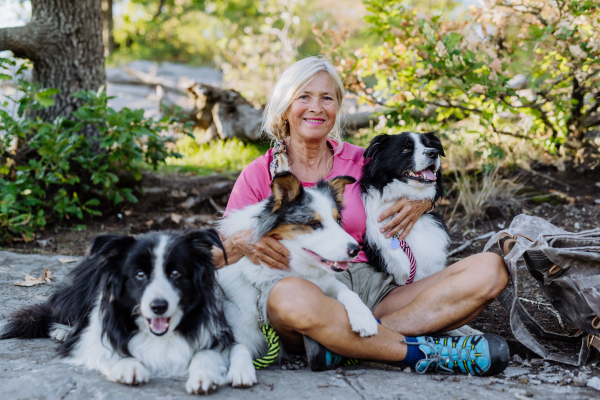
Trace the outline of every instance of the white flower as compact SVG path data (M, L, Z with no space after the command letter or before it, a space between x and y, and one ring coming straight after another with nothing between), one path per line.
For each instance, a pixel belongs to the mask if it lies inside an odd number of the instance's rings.
M474 84L470 91L473 93L480 94L485 94L485 87L480 84Z
M466 36L461 45L462 48L466 47L469 51L475 52L480 42L480 41L476 36L471 34L471 35Z
M503 73L502 68L502 64L499 58L495 58L489 66L490 69L496 72L501 74Z
M442 41L438 41L435 47L435 49L439 57L443 57L447 55L448 55L447 49L446 48Z
M582 48L578 45L569 45L569 50L574 56L578 58L583 59L587 58L587 53L581 49Z
M431 15L427 14L422 11L419 11L416 16L417 19L423 19L429 21L427 22L431 22Z
M462 65L464 67L466 66L464 62L464 60L462 56L457 56L456 54L452 56L452 61L455 66L457 66L457 67Z
M421 78L427 75L428 73L428 71L420 67L416 70L415 75L419 78Z

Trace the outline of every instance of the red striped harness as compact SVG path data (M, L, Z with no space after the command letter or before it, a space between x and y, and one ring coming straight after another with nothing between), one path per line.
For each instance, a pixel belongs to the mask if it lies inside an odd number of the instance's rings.
M410 271L409 276L405 284L399 286L409 285L409 284L413 283L416 273L416 261L413 254L408 245L404 240L399 241L396 235L391 239L390 246L392 249L396 249L399 247L401 247L408 259L410 263Z

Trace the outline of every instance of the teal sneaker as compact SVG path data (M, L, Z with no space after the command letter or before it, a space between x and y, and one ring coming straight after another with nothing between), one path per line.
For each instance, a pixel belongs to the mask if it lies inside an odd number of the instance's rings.
M324 371L333 369L339 366L345 366L354 365L360 362L356 359L341 356L327 349L322 345L313 339L305 335L303 338L309 365L312 371Z
M417 337L418 343L406 343L410 345L418 345L420 350L425 354L425 358L418 361L415 367L416 371L420 373L431 371L445 373L460 373L481 376L493 375L502 372L508 365L510 356L507 342L503 337L493 334L470 336L435 337L423 336Z

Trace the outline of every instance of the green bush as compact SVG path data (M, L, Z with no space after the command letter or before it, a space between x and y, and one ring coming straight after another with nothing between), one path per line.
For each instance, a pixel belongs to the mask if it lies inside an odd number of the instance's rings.
M52 106L54 102L52 96L57 93L57 89L42 89L19 77L28 66L12 59L0 58L0 72L14 70L14 74L0 73L0 79L4 81L12 79L16 82L16 90L2 106L0 114L0 241L10 241L19 235L26 241L33 240L35 232L50 222L68 220L101 215L99 208L102 202L109 202L114 205L124 202L137 202L133 189L122 182L123 177L129 176L138 182L141 178L141 166L145 163L155 168L168 157L178 156L166 146L172 140L171 136L162 134L172 128L177 121L172 117L155 120L144 118L142 110L130 110L126 108L118 112L107 106L108 97L102 88L97 92L79 92L74 95L84 104L74 112L71 119L60 117L50 123L31 117L33 111ZM183 131L187 131L189 126L183 126Z
M349 90L356 93L366 101L383 105L389 109L389 126L425 121L444 128L455 122L468 119L470 126L481 133L484 141L510 136L542 142L548 150L553 151L562 146L581 149L587 130L600 127L600 2L572 0L544 2L535 0L524 0L520 2L490 1L485 8L473 8L463 19L454 14L426 14L406 5L404 0L366 0L369 13L365 18L371 32L380 37L378 45L351 49L345 47L345 38L325 29L316 31L325 54L335 60Z

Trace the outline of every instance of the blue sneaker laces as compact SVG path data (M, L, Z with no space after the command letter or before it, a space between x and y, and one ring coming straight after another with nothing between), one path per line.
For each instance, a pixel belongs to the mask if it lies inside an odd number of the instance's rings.
M484 375L491 367L493 358L490 352L490 347L487 340L481 335L457 337L417 337L418 343L404 342L408 345L418 345L425 357L416 363L415 368L417 372L422 373L429 371L445 373L460 373L478 375ZM506 352L506 357L502 354L500 354L499 362L504 363L503 359L508 357L508 350L506 346L506 349L499 349L502 353Z

